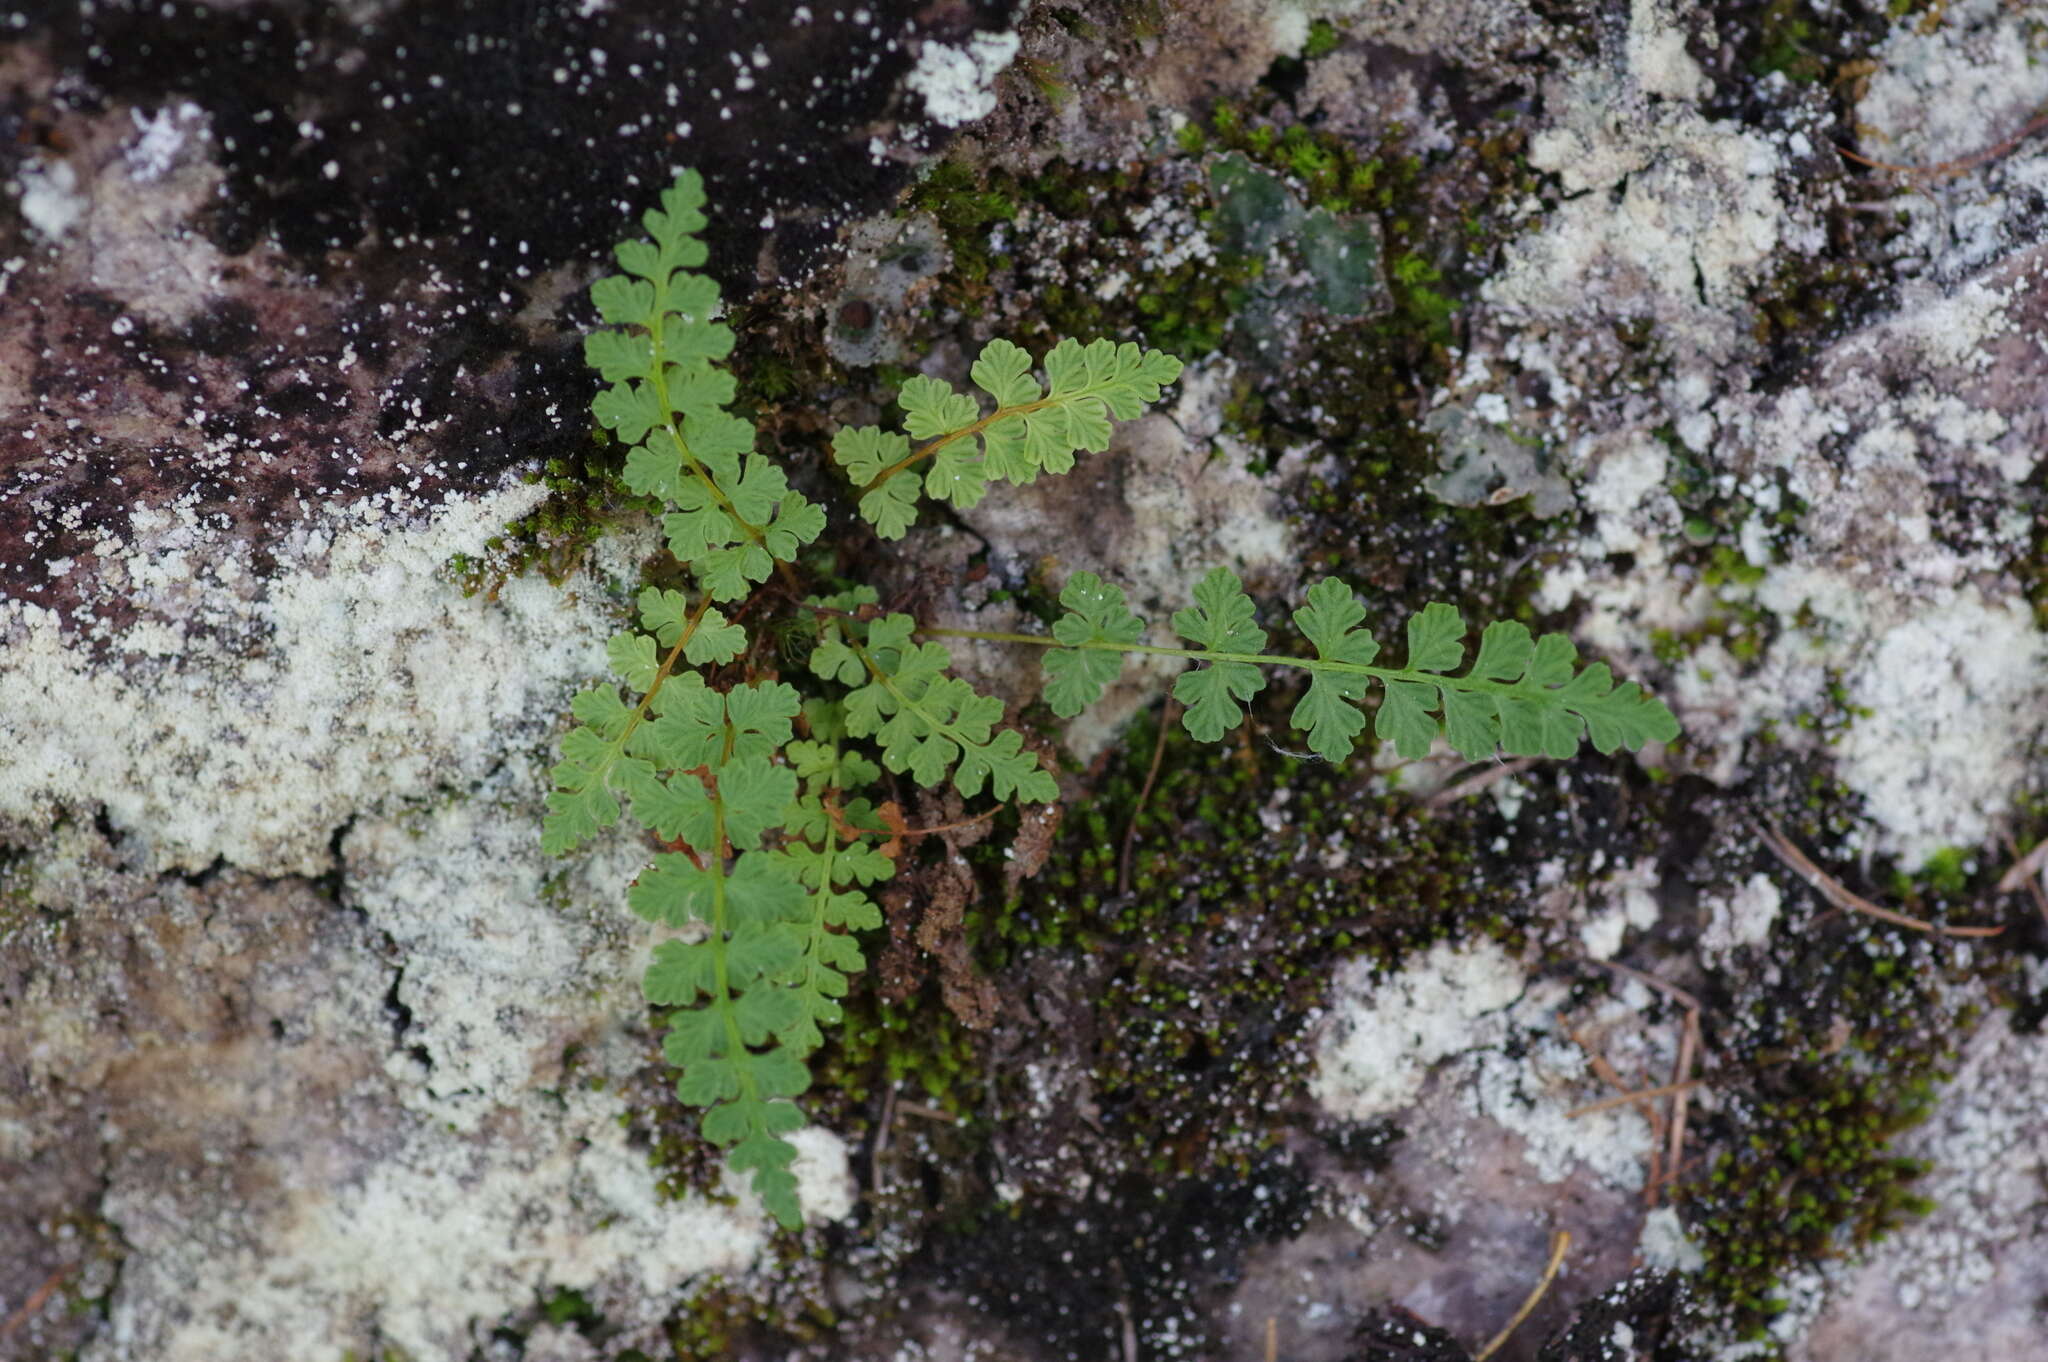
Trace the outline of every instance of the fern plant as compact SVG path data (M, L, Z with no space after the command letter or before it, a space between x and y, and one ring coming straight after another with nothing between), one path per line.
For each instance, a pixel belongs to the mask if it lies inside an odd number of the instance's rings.
M1058 798L1057 782L992 699L951 675L945 636L1043 647L1047 702L1066 717L1095 702L1133 652L1188 660L1174 686L1190 734L1213 742L1237 725L1272 667L1308 673L1291 718L1320 757L1343 760L1369 725L1363 702L1378 688L1371 729L1407 759L1426 755L1439 735L1469 760L1507 753L1570 757L1587 736L1601 753L1677 736L1669 710L1598 663L1580 667L1570 639L1505 621L1486 626L1472 665L1461 672L1466 625L1453 606L1432 602L1408 621L1403 666L1383 666L1362 605L1341 581L1317 581L1292 617L1316 656L1271 653L1242 583L1223 566L1209 572L1171 624L1187 647L1152 644L1119 589L1084 571L1067 581L1050 636L938 629L881 609L871 587L805 598L797 552L820 536L827 519L755 445L754 429L727 410L735 392L716 284L702 273L705 188L686 171L643 219L648 237L616 248L621 273L598 281L591 295L605 326L586 337L586 357L605 382L591 406L597 421L629 446L623 480L663 504L667 547L696 589L645 589L638 599L638 623L609 640L612 677L575 696L544 824L544 850L567 854L626 815L662 845L629 893L631 911L674 932L657 944L643 983L648 1002L673 1009L663 1053L681 1072L677 1090L784 1227L802 1223L791 1164L808 1064L864 959L857 934L882 924L870 890L895 872L890 827L869 793L886 771L974 798L1044 802ZM860 514L884 540L903 536L927 495L968 509L995 483L1067 472L1079 454L1107 450L1115 422L1139 416L1181 372L1178 360L1128 343L1059 341L1037 367L1021 347L996 339L971 366L972 394L922 375L901 385L902 430L843 428L832 444ZM774 676L755 645L774 611L793 612L813 639L804 692Z

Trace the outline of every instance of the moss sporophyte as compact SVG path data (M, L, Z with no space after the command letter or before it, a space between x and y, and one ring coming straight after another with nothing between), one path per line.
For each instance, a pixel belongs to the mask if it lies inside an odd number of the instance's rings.
M1151 644L1120 589L1085 571L1067 579L1050 635L935 628L882 608L871 586L814 594L798 555L824 533L828 519L755 444L754 427L728 411L736 384L721 364L734 345L705 264L703 181L686 171L643 219L648 236L618 245L619 274L598 281L591 296L605 325L586 337L586 357L606 383L593 402L594 416L627 447L624 483L660 504L667 549L694 590L649 587L638 596L639 624L608 641L613 677L576 696L542 836L549 854L569 853L626 814L663 844L630 890L628 904L642 918L686 931L657 945L643 983L648 1002L673 1010L663 1052L681 1070L678 1092L784 1227L802 1224L792 1165L809 1065L865 957L858 936L883 924L871 891L894 875L901 820L871 796L884 770L973 799L1055 802L1059 785L995 700L953 676L944 638L967 638L1043 649L1046 701L1070 718L1098 700L1132 653L1186 659L1174 686L1188 733L1210 743L1237 727L1272 667L1305 671L1309 682L1290 717L1317 756L1341 762L1368 727L1407 759L1423 757L1441 735L1461 756L1572 756L1587 737L1602 754L1674 738L1679 728L1667 707L1597 663L1580 666L1571 640L1508 621L1487 624L1464 671L1466 624L1455 607L1434 601L1407 620L1404 665L1387 666L1350 586L1318 580L1291 616L1316 655L1270 653L1252 601L1228 567L1212 568L1170 623L1187 647ZM902 429L842 428L831 445L861 516L884 541L902 538L927 496L970 509L994 482L1028 483L1109 448L1114 423L1139 417L1181 373L1178 359L1131 344L1066 339L1037 359L1007 340L988 343L969 371L976 394L920 374L901 384ZM803 688L771 675L777 641L794 629L810 647Z

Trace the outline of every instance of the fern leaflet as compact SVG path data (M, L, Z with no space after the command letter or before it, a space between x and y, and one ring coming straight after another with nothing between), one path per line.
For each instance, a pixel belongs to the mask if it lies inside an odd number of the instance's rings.
M923 785L936 785L951 768L955 789L971 799L987 785L996 798L1048 803L1058 797L1057 781L1022 749L1022 736L1014 729L995 730L1003 705L946 673L952 658L938 642L912 643L915 620L895 613L869 623L862 640L845 620L827 618L823 625L826 636L811 656L814 673L851 686L845 701L847 731L854 737L872 737L881 744L884 766L895 772L908 772Z
M1234 656L1257 655L1264 646L1267 635L1253 624L1254 606L1234 575L1222 567L1212 570L1195 589L1196 608L1176 612L1172 621L1176 632L1202 646L1196 657L1207 657L1209 665L1186 671L1176 680L1173 693L1186 707L1183 720L1188 731L1202 741L1215 741L1244 717L1240 702L1253 698L1265 682L1257 666Z

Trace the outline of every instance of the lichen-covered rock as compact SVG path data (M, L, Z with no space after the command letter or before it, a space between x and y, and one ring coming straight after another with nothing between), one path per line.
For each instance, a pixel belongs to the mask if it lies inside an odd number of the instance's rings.
M2048 447L2048 142L2018 134L2048 94L2039 4L1708 6L1695 0L1399 2L729 7L277 4L98 5L14 18L0 80L0 1356L126 1362L257 1358L1472 1357L1510 1321L1568 1230L1564 1268L1496 1354L1504 1362L2040 1354L2043 1053L2038 866L2001 888L2006 863L2038 839L2048 700L2041 450ZM558 718L661 549L588 433L582 288L678 164L705 171L743 405L794 482L839 515L830 427L878 419L911 369L957 380L986 340L1082 333L1174 348L1189 365L1169 401L1074 470L922 522L892 561L849 517L801 572L859 578L939 627L1031 631L1076 570L1118 582L1158 633L1210 565L1241 572L1276 636L1309 579L1353 580L1383 640L1426 598L1552 628L1672 702L1685 734L1665 750L1510 767L1367 752L1340 770L1294 751L1280 685L1227 748L1202 750L1147 718L1175 664L1132 658L1104 706L1062 730L1043 716L1031 650L956 640L960 669L1065 761L1063 822L893 794L916 825L868 976L816 1068L798 1166L811 1229L778 1241L676 1103L633 977L651 939L623 901L649 850L618 837L551 864L534 837ZM777 635L758 665L796 677L802 641Z
M1801 1360L1853 1356L1888 1362L1950 1351L1965 1355L2024 1356L2039 1345L2043 1328L2039 1307L2048 1284L2048 1266L2040 1252L2041 1176L2048 1167L2048 1136L2039 1115L2048 1103L2048 1047L2001 1016L1984 1026L1965 1046L1941 1110L1899 1143L1901 1156L1925 1160L1930 1170L1922 1190L1934 1207L1925 1219L1904 1227L1860 1260L1833 1266L1820 1309L1791 1340L1790 1355Z
M442 6L284 5L192 9L114 5L12 18L0 70L0 409L0 789L8 895L0 923L4 1162L0 1186L0 1355L141 1359L470 1355L558 1290L582 1293L623 1344L651 1347L684 1284L751 1266L767 1238L758 1209L667 1195L622 1118L650 1046L631 971L646 936L616 905L641 856L622 844L568 869L543 865L535 837L549 739L568 694L593 671L646 543L635 533L566 564L566 588L492 570L498 537L551 496L522 478L582 448L587 397L564 308L617 232L622 184L669 174L670 145L743 117L692 161L732 183L719 229L757 234L718 264L732 278L801 271L837 223L881 204L925 130L909 49L971 38L970 8L915 22L858 71L805 54L845 51L846 15L730 25L715 56L685 54L649 16L611 5L540 16ZM800 1166L813 1210L847 1213L844 1146L811 1131ZM781 251L755 252L761 221L781 216ZM885 106L901 110L894 130L852 126Z
M489 792L409 828L359 823L344 843L339 902L315 885L224 870L191 882L151 874L142 844L72 822L8 872L6 1103L11 1221L4 1291L19 1301L50 1271L68 1269L70 1300L99 1298L106 1327L88 1337L61 1311L29 1321L34 1347L86 1341L86 1358L144 1359L338 1355L386 1340L417 1356L455 1356L552 1289L581 1291L622 1324L658 1321L669 1293L696 1274L746 1269L766 1238L759 1212L659 1197L644 1152L628 1146L613 1091L642 1064L621 933L594 920L634 863L613 853L594 884L583 874L545 894L537 849L492 846ZM813 1204L843 1215L844 1154L828 1136L814 1145Z

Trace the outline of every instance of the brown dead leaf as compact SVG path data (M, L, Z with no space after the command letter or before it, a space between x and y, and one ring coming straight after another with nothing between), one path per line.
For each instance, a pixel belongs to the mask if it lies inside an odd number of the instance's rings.
M900 860L904 839L909 830L901 808L894 800L885 801L877 807L876 812L892 835L878 848L882 854L893 861Z
M1012 854L1004 869L1005 895L1014 897L1023 881L1034 877L1045 866L1062 820L1062 806L1057 804L1025 806L1020 812L1020 826L1012 847Z

